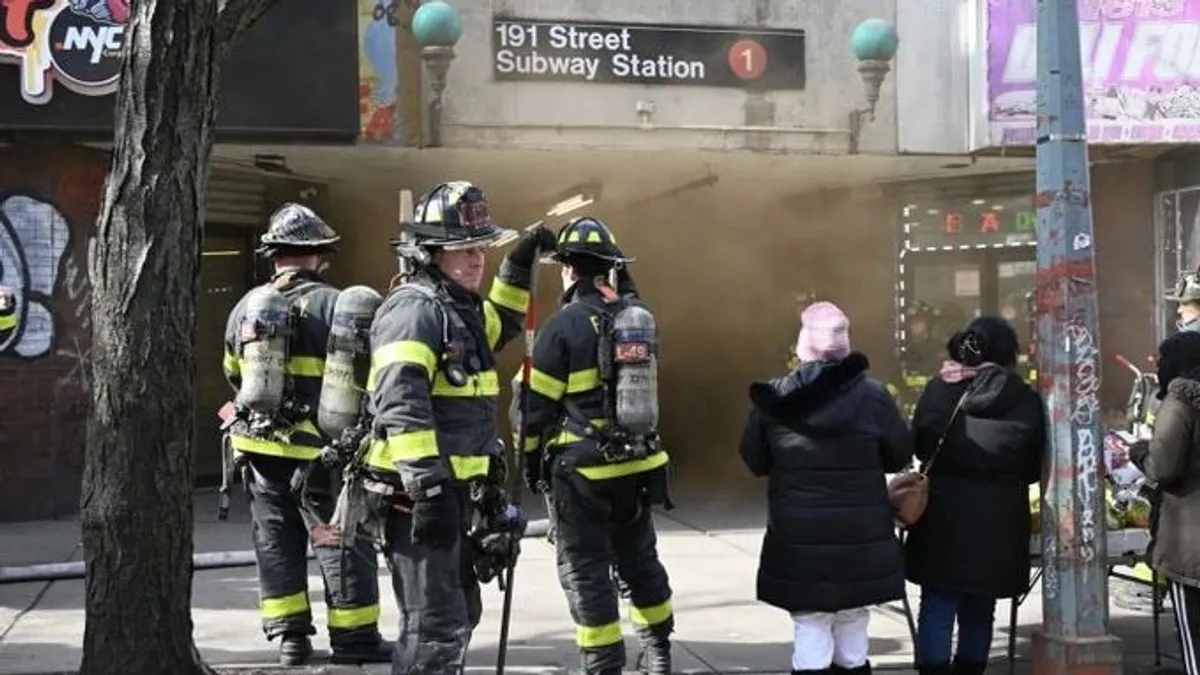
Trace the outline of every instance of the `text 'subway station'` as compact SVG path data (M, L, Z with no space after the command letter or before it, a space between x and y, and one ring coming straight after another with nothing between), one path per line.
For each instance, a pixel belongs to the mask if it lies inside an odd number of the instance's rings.
M500 81L542 81L679 85L783 89L804 88L804 32L800 30L749 31L744 29L534 20L495 17L492 37L494 78Z

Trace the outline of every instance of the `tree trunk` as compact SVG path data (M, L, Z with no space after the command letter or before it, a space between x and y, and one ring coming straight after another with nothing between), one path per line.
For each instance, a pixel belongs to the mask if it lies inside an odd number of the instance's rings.
M93 289L92 405L89 418L81 520L86 569L86 623L81 675L184 675L210 672L195 647L190 613L192 575L195 336L203 204L221 60L228 47L274 0L233 0L220 8L217 0L134 0L125 33L126 51L116 103L113 157L97 222L97 245L90 272Z

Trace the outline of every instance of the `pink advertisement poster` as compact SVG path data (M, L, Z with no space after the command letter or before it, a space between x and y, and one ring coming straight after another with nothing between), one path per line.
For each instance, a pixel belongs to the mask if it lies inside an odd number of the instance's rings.
M1080 30L1085 104L1090 142L1119 144L1200 143L1200 0L1079 0ZM988 0L987 65L990 140L993 146L1031 145L1035 140L1037 88L1036 0Z

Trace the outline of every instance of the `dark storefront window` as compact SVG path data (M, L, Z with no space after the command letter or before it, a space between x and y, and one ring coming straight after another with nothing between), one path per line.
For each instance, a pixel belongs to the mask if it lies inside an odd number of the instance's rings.
M896 269L896 345L900 368L893 382L902 402L909 411L927 378L936 372L946 354L944 345L951 335L979 315L999 315L1011 322L1024 346L1023 366L1032 374L1032 363L1027 357L1033 337L1030 302L1036 268L1036 213L1032 205L1033 175L1017 174L905 186L898 209L899 232Z

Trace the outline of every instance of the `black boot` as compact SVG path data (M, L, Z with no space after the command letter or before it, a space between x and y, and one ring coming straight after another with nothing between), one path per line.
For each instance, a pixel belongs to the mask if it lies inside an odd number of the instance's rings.
M597 648L580 648L580 668L570 671L570 675L621 675L624 671L626 657L624 643L620 642L613 645Z
M799 670L795 669L791 670L792 675L832 675L836 672L833 667L822 669Z
M924 664L918 664L917 669L919 675L952 675L952 671L951 664L945 664L932 665Z
M988 662L973 662L961 661L956 658L951 666L949 670L950 675L984 675L988 666Z
M335 646L332 651L330 662L336 664L391 663L393 654L394 646L391 641L379 640L373 643L357 644L342 646Z
M312 656L313 650L309 637L305 634L291 633L285 633L281 638L279 649L279 661L282 666L296 666L305 665Z
M641 650L637 658L635 669L643 675L671 675L672 671L671 644L669 637L673 629L673 620L650 627L637 627L637 633Z
M833 675L871 675L872 671L871 663L869 661L864 664L855 668L846 668L835 665L831 666L830 670Z

